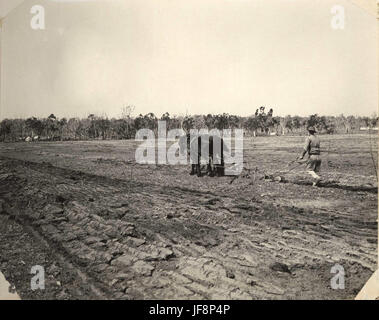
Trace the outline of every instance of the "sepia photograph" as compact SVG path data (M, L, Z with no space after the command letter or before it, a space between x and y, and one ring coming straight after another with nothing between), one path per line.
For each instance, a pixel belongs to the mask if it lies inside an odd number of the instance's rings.
M378 2L374 0L73 0L0 0L0 300L143 300L143 315L181 318L226 317L236 310L233 300L379 300L378 237Z

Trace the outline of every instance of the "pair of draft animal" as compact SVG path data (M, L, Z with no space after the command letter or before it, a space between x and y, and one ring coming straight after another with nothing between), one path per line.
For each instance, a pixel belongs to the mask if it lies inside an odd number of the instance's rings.
M189 134L179 137L179 145L181 154L183 154L187 151L191 159L191 170L190 174L192 175L196 174L198 177L202 177L201 164L201 159L205 159L207 164L205 174L212 176L225 176L224 151L228 153L228 147L224 143L223 138L216 136L206 134L193 136Z

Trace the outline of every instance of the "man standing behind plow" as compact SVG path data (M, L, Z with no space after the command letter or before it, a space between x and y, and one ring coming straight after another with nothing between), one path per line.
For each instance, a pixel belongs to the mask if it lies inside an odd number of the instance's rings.
M316 131L314 127L310 126L307 130L308 130L309 134L306 138L303 152L299 158L299 161L303 159L306 153L308 153L309 157L306 163L307 165L306 169L309 174L316 180L313 182L313 186L317 185L322 178L316 173L320 171L321 162L320 151L320 139L315 135Z

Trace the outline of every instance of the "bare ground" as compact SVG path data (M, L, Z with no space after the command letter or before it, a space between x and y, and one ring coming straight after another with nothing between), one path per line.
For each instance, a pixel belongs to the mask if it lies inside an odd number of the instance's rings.
M134 157L136 141L106 141L2 144L0 151L0 270L23 299L304 299L350 299L355 296L376 268L377 254L377 186L374 166L377 162L377 147L366 135L348 136L322 136L323 156L321 187L311 187L311 180L300 167L286 174L287 163L299 153L303 137L273 137L246 139L244 146L245 171L236 179L229 177L216 178L188 176L189 168L185 166L151 165L135 164ZM43 265L46 272L46 290L30 291L30 270L33 265ZM346 290L334 290L330 288L331 266L340 263L346 271ZM283 177L280 183L265 178L279 175Z

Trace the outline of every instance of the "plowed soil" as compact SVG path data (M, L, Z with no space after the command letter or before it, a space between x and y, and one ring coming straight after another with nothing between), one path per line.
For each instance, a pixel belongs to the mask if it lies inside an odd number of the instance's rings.
M293 167L286 165L300 153L304 137L268 137L246 138L244 142L244 170L239 177L198 177L189 175L190 166L150 165L136 164L134 157L137 141L45 142L0 144L0 270L23 299L353 299L377 267L377 186L375 168L377 164L377 140L366 135L322 136L322 180L319 187L312 187L312 178L299 166L288 172ZM31 269L36 264L45 268L45 290L32 291L30 287ZM338 263L345 269L345 290L331 289L332 266Z

